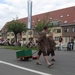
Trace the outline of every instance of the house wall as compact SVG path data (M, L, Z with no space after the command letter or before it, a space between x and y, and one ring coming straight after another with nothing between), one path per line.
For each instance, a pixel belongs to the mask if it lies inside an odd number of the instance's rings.
M74 36L75 38L75 25L69 25L71 26L67 25L69 26L62 26L62 36L64 37L65 41L66 42L70 41L71 37ZM68 31L65 31L65 29L68 29ZM73 28L74 28L74 29L73 30Z

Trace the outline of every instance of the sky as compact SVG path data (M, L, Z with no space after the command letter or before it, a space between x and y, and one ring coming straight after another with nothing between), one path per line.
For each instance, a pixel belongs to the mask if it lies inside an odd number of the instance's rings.
M28 6L27 8L27 1L29 0L0 0L0 31L2 28L6 23L6 22L10 21L14 19L15 21L16 17L18 17L18 19L24 18L28 16L27 11ZM75 0L31 0L32 2L32 15L35 15L47 12L61 9L69 7L75 6Z

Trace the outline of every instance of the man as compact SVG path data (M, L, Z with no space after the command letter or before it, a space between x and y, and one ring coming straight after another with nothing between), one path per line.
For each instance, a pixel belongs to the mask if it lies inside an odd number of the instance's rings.
M71 41L72 51L74 47L74 37L72 35L71 40Z
M48 44L47 40L46 33L48 29L47 26L45 26L38 39L38 43L39 49L37 59L37 64L41 65L41 63L39 61L41 53L43 53L43 56L48 66L48 67L54 64L52 63L50 63L47 58L47 54Z
M48 57L51 53L51 61L55 61L54 56L55 56L55 52L54 51L56 43L55 42L53 38L53 32L50 32L49 36L47 37L49 46L49 50L48 48L47 53Z
M33 38L31 36L31 38L28 44L27 43L27 48L30 48L35 46L35 43Z
M62 49L62 45L63 39L61 35L59 38L60 48L61 51Z

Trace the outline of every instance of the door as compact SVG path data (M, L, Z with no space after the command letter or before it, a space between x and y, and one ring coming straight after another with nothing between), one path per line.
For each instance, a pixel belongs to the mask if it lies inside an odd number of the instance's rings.
M66 42L67 44L70 40L70 37L66 37Z

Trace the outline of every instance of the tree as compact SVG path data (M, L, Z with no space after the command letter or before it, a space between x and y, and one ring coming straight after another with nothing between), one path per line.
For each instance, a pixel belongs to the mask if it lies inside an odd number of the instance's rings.
M8 23L7 22L6 28L8 32L12 32L11 31L15 34L15 40L17 44L17 34L20 33L21 34L24 30L26 33L27 29L26 24L18 21L19 20L14 20L12 21Z
M40 35L40 33L43 29L45 25L46 26L48 27L48 32L50 32L52 27L53 27L53 23L50 22L50 20L48 20L49 13L48 15L47 13L45 17L44 15L44 18L40 20L37 18L36 20L35 27L36 33L37 31Z

